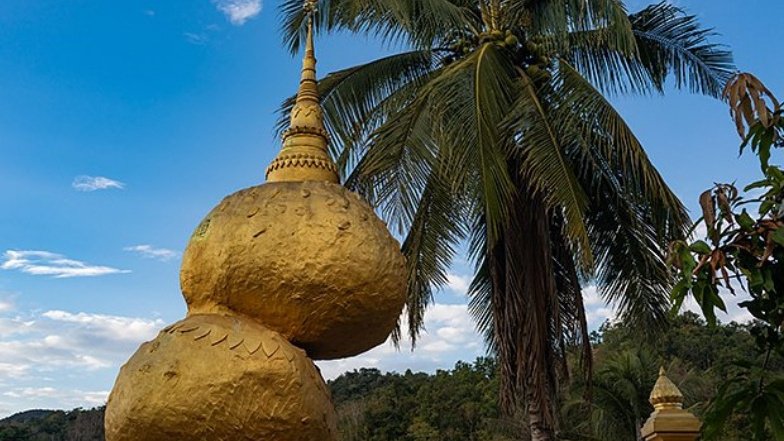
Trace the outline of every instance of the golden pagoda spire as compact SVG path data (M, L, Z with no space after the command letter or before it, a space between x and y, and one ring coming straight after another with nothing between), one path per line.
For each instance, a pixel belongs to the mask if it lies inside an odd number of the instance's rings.
M669 409L682 409L684 399L683 395L676 385L667 377L664 367L661 367L660 370L658 380L657 380L650 396L650 402L656 410Z
M320 102L316 72L316 62L313 38L313 25L316 0L306 0L305 9L307 16L307 37L300 83L295 102L291 112L289 128L284 132L282 149L266 170L267 182L304 181L322 181L338 183L337 167L330 157L328 151L328 134L324 126L323 113Z
M650 402L654 406L654 410L640 431L641 439L647 441L696 441L700 434L702 424L698 418L690 412L683 409L684 397L680 390L666 375L666 370L662 367L650 397Z

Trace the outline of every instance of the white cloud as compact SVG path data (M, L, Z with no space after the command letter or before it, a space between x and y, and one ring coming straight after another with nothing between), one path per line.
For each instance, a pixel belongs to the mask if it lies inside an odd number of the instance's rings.
M23 316L0 312L0 381L0 395L3 400L0 415L36 407L57 408L90 407L103 404L108 393L102 389L109 388L117 370L139 346L141 342L151 340L164 325L163 320L146 318L52 310L43 312L29 312ZM13 333L3 332L3 322L16 327ZM106 379L101 381L90 380L97 377Z
M732 307L737 305L735 303L728 308L729 321L731 322L733 321L739 323L746 323L750 322L754 320L754 318L748 310L740 307L734 308Z
M213 0L213 2L220 11L225 14L231 23L238 26L242 25L247 21L258 15L262 9L262 0Z
M617 315L616 309L604 301L595 285L587 285L582 292L587 324L590 330L597 329L607 320L614 320Z
M82 175L75 178L72 183L72 187L78 191L89 192L108 189L124 189L125 184L116 180L99 176L97 177Z
M84 262L67 258L59 254L43 251L15 250L7 250L0 261L0 269L9 270L17 270L27 274L51 276L57 278L91 277L130 272L131 271L105 266L91 265Z
M56 322L75 324L84 336L98 341L129 342L137 343L154 337L159 329L163 324L161 320L156 320L99 314L79 313L73 313L57 310L43 312L40 316Z
M436 330L435 334L445 342L452 344L463 344L473 339L473 333L466 332L465 328L450 326L446 326Z
M101 391L73 391L78 393L78 395L82 395L81 399L85 402L95 406L99 406L105 404L108 398L110 391L106 390Z
M1 299L0 300L0 313L11 311L13 308L13 304L9 301Z
M593 306L601 305L605 305L604 301L601 297L596 286L594 285L589 285L584 288L582 292L583 296L583 303L586 308Z
M454 293L460 295L466 295L471 281L471 277L451 273L447 273L447 288Z
M71 335L66 337L42 334L43 329L36 329L34 333L7 340L0 340L0 356L4 361L4 370L10 377L21 378L35 377L43 372L64 371L71 369L94 371L112 366L111 362L103 355L92 355L88 352L105 354L105 348L90 347L89 343L82 342L79 336ZM65 329L66 332L72 333L74 331ZM44 328L49 327L44 324Z
M209 38L206 34L202 33L184 32L183 36L188 43L196 45L202 45L206 44L209 40Z
M421 334L414 350L410 350L410 340L401 341L401 350L397 350L390 341L362 355L348 359L317 362L326 379L332 379L347 371L364 367L374 367L384 371L396 371L401 372L407 370L432 372L436 370L450 367L460 360L470 361L486 353L481 336L475 330L473 321L465 304L450 305L437 303L427 310L425 317L426 331ZM405 336L408 330L403 329Z
M28 371L30 367L29 365L21 364L8 363L0 362L0 377L5 378L13 378L20 377Z
M157 248L148 244L125 247L123 250L136 253L145 258L163 261L169 261L179 256L179 252L174 250L163 248Z
M29 321L25 321L23 318L18 316L14 317L5 317L1 315L0 316L0 335L9 336L13 334L20 334L25 333L28 328L35 323ZM0 314L4 312L0 310Z
M606 303L601 297L595 285L589 285L583 289L583 297L589 329L596 329L607 320L613 321L617 318L618 312L614 306ZM733 282L736 295L732 295L730 291L724 288L720 288L720 296L725 302L727 309L726 313L719 310L716 311L718 319L722 322L726 323L734 321L740 323L745 323L752 320L751 314L745 309L740 307L738 304L750 298L737 283ZM685 299L680 311L690 311L702 316L702 311L693 296L689 296Z
M3 393L5 396L18 398L19 397L51 397L56 394L57 390L51 387L43 387L33 388L29 387L27 388L18 388L14 390Z
M436 340L425 344L421 346L421 350L427 353L431 353L435 354L453 352L457 347L443 340Z
M7 391L2 394L3 396L15 399L21 399L32 404L43 402L47 403L56 402L61 403L62 407L69 409L75 407L95 407L105 404L110 391L84 391L76 389L59 389L47 386L41 387L27 387L15 388Z
M599 328L605 321L610 320L611 322L616 318L617 312L613 308L609 307L598 307L596 308L586 308L586 318L588 325L589 330Z

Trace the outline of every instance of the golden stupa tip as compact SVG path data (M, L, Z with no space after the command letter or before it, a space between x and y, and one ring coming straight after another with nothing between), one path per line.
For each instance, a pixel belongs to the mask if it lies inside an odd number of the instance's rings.
M660 367L659 376L656 382L650 397L650 401L655 409L682 409L684 399L683 395L676 385L667 377L664 367Z
M307 15L307 35L300 82L294 106L292 108L289 127L284 133L282 149L267 169L266 174L268 182L295 181L314 181L339 182L337 168L328 153L328 134L325 128L318 89L313 31L316 0L307 0L304 8Z

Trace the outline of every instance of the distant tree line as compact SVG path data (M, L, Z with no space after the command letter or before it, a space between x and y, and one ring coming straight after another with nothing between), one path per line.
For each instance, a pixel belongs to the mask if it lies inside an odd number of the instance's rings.
M648 398L660 366L665 366L671 379L680 386L686 397L686 406L700 416L704 414L721 383L737 374L744 364L756 362L759 352L755 350L754 325L730 323L710 327L698 315L688 312L674 318L668 332L649 337L645 343L640 343L639 330L630 329L623 324L606 324L592 334L594 346L594 374L591 382L576 375L568 379L565 370L560 381L561 422L556 438L563 441L637 441L640 427L652 411ZM383 373L376 369L362 369L348 372L329 382L338 415L341 441L496 441L529 440L525 414L507 418L499 411L497 366L494 358L480 358L471 363L459 362L451 369L438 371L433 374L407 372L401 373ZM89 410L57 411L28 411L0 421L0 441L103 441L103 408ZM724 428L720 441L739 441L747 439L751 422L739 416L731 416ZM774 354L768 364L772 371L784 374L784 358ZM567 358L574 366L581 361L575 349Z
M34 410L20 413L0 421L0 440L5 441L104 441L103 419L104 407L89 410L79 409L67 411Z
M755 361L758 356L752 331L755 325L731 323L711 327L698 315L687 312L673 319L667 332L642 338L638 329L630 329L622 323L605 325L592 334L594 368L592 382L578 376L568 378L564 369L560 381L560 426L556 432L558 441L638 441L640 428L653 410L648 400L660 366L667 368L669 377L685 392L686 406L699 416L703 416L721 383L737 374L744 364ZM492 358L481 358L472 363L458 362L452 370L441 370L432 375L408 372L383 374L375 369L362 369L344 374L330 383L339 418L342 441L500 441L530 439L524 414L505 419L499 411L496 390L498 381L496 365ZM731 417L718 441L746 441L751 422L741 417ZM774 371L784 372L784 358L775 354L769 364ZM581 361L575 349L567 358L574 368Z

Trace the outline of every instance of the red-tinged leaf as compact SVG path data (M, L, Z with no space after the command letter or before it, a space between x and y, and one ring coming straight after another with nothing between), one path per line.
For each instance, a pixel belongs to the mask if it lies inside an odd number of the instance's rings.
M716 193L716 199L721 212L722 217L731 224L733 224L732 211L729 198L726 191L732 192L733 187L726 188L722 187Z
M758 267L762 267L772 255L775 249L776 245L770 233L766 241L766 245L764 253L759 262Z
M710 261L711 255L705 255L700 258L699 262L692 272L692 275L697 276L703 267Z
M707 190L700 195L699 202L701 206L703 214L703 217L708 227L709 231L715 227L716 216L715 209L712 192L711 190Z

